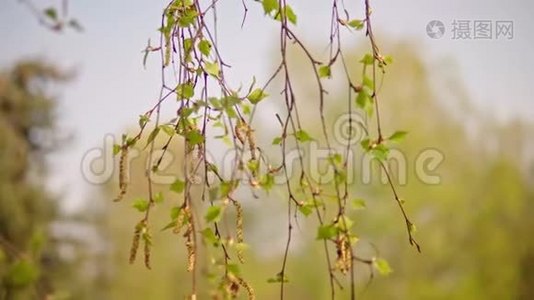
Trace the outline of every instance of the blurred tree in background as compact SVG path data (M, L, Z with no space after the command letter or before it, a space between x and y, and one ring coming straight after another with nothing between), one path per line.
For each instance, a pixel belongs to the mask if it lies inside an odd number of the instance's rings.
M73 290L76 285L75 267L67 264L59 255L59 240L52 233L52 225L61 218L57 199L45 189L44 184L47 175L45 154L56 149L59 141L56 134L54 107L56 98L50 93L50 88L56 84L65 82L70 76L53 66L39 61L26 61L16 64L12 69L0 72L0 263L0 299L47 299L53 295L57 297L68 290Z

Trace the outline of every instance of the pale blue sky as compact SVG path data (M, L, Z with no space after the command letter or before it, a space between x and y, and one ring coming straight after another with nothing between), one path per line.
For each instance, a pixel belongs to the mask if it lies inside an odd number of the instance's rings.
M145 71L141 65L142 51L148 39L157 40L157 29L164 1L138 0L91 1L85 0L70 0L71 14L80 20L86 30L82 34L70 31L63 34L52 33L39 26L27 9L16 0L0 0L0 67L6 67L19 58L42 57L77 71L77 79L62 89L59 113L61 127L75 136L75 141L54 160L52 187L63 191L77 200L89 186L81 179L80 162L86 150L102 145L105 133L119 134L128 124L135 124L138 114L145 111L157 97L159 82L158 59L150 59ZM503 121L518 117L534 121L534 110L532 100L534 93L534 57L531 53L534 43L534 3L530 1L460 1L417 0L413 1L374 1L374 27L376 31L399 40L406 38L418 45L430 67L443 68L444 64L454 63L475 107ZM246 29L240 30L242 14L241 0L221 0L219 15L221 44L226 61L232 65L232 81L237 84L241 81L247 82L251 75L265 73L268 69L273 45L276 41L276 24L263 16L261 7L257 2L248 1L249 12ZM514 38L510 40L452 40L450 31L454 20L510 20L514 22ZM326 41L328 35L329 1L292 0L293 6L298 15L303 40L310 42ZM437 40L427 37L425 29L428 22L436 19L445 23L446 31L445 36ZM235 42L240 40L254 40L244 46ZM35 1L39 6L59 1ZM361 4L354 8L361 12Z

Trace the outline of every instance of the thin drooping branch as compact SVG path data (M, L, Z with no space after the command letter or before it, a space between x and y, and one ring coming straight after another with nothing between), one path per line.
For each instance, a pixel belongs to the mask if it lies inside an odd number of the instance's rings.
M141 116L137 133L124 139L120 147L121 160L150 127L154 127L148 136L147 145L151 164L146 171L148 187L148 204L143 210L144 216L135 228L131 251L132 263L141 237L145 244L145 264L149 267L151 241L150 228L151 208L156 205L152 174L157 171L173 140L179 139L183 144L183 182L180 177L172 190L180 195L177 208L171 223L175 233L185 228L183 236L188 255L188 270L191 274L192 288L190 298L198 297L198 259L199 247L204 247L218 256L217 263L208 261L208 267L221 274L217 294L224 298L238 297L240 288L246 291L250 300L255 298L254 290L242 277L234 262L245 263L242 247L245 242L243 223L245 209L240 192L246 184L255 199L260 189L268 193L274 184L274 176L280 173L285 181L283 192L287 207L287 231L281 268L273 281L279 283L279 299L286 299L287 273L295 224L299 227L299 211L306 215L313 213L319 226L317 238L323 243L328 274L331 299L335 299L337 290L344 288L337 275L350 275L350 299L356 299L355 263L364 264L372 269L375 260L357 256L354 247L357 240L349 215L348 200L352 193L348 176L354 139L353 94L363 93L366 84L372 90L370 97L376 113L377 139L362 148L367 151L384 144L376 84L378 68L384 71L385 61L381 55L373 34L369 0L365 0L365 21L350 20L349 13L339 0L332 0L328 63L323 63L315 57L293 27L296 23L296 16L287 0L262 2L266 15L279 23L279 44L280 62L263 85L256 86L255 77L247 90L233 88L226 78L231 66L225 62L218 40L217 0L209 0L203 8L201 0L171 0L162 13L159 45L146 47L145 54L160 52L161 83L159 96L153 107ZM289 48L292 44L302 51L308 65L313 68L313 87L317 94L318 111L322 136L328 152L328 164L333 170L334 180L330 182L316 181L308 170L305 158L305 144L315 140L305 131L301 118L297 88L289 61ZM256 139L253 124L259 102L268 97L266 90L277 79L282 79L281 98L283 112L275 114L282 131L272 144L280 145L281 161L280 166L271 166L265 150ZM349 116L349 135L341 151L336 149L327 124L326 78L332 78L331 69L336 64L342 65L348 91L346 108ZM370 81L366 76L366 64L364 62L362 84L351 78L342 46L341 28L360 30L364 25L372 48L372 75ZM209 140L218 127L224 133L217 136L233 150L231 170L229 174L218 171L217 164L208 157ZM380 162L408 228L410 243L420 248L412 235L413 225L408 218L385 163ZM166 123L160 121L160 110L163 103L168 101L176 95L176 117ZM292 146L297 154L300 176L292 179L292 160L286 155ZM162 153L158 158L153 157L157 146L156 137L160 131L168 134L161 148ZM248 10L246 0L242 0L243 16L241 27L245 26ZM234 227L228 221L228 206L236 211ZM201 195L197 197L193 188L199 181L202 186ZM126 185L121 185L121 195L125 195ZM368 137L369 132L364 124L355 124L363 127ZM335 200L330 206L325 203L331 198ZM213 20L207 19L211 12Z

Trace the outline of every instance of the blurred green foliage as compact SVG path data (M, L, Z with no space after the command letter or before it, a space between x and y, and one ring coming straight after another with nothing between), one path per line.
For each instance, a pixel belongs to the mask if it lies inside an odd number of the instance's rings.
M46 228L53 218L56 210L55 204L43 189L41 181L43 162L43 152L47 150L44 143L53 129L53 101L44 90L46 83L64 79L62 74L55 68L37 62L25 62L17 65L11 70L0 73L0 170L0 242L2 255L0 261L0 298L5 299L27 299L31 297L44 297L50 290L50 276L41 270L53 254L43 246L47 237Z
M60 257L59 250L62 242L61 238L52 233L52 225L63 218L59 213L59 202L44 187L46 168L45 155L56 149L60 141L57 137L55 122L55 100L51 93L52 87L63 82L69 78L68 74L51 65L38 61L23 61L8 70L0 72L0 263L0 299L59 299L67 295L74 295L78 283L74 265Z

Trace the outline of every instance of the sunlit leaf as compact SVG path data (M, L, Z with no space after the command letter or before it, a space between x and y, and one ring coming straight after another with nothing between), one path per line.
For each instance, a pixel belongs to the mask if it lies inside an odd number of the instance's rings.
M318 72L320 77L323 78L327 77L331 77L331 69L329 65L325 65L320 67L319 68Z
M247 96L247 98L252 104L256 104L269 95L262 90L263 89L258 88L254 90Z
M140 212L144 212L148 209L149 205L149 202L143 198L139 198L135 199L132 205L132 206Z
M162 192L158 192L154 194L153 199L155 203L162 203L164 201L164 197Z
M275 137L272 142L272 145L277 145L281 144L282 140L283 140L282 137Z
M113 155L116 155L121 152L121 146L117 144L114 144L113 147Z
M215 205L209 207L208 208L205 215L205 219L207 223L216 222L220 220L222 210L221 206Z
M381 161L386 161L389 154L389 149L384 145L382 143L371 149L371 155L372 153L373 157Z
M378 258L373 261L373 265L380 274L385 276L388 275L393 272L389 264L386 260L382 258Z
M198 45L198 47L201 53L206 56L209 56L211 49L211 43L207 40L201 40Z
M286 5L284 8L287 18L287 20L291 23L295 25L297 24L297 17L290 5Z
M172 191L178 193L182 193L185 187L185 182L179 179L177 179L171 184L170 189Z
M239 276L241 272L240 271L239 265L238 265L234 263L231 263L227 265L227 268L230 273L234 275Z
M365 209L366 207L366 205L365 200L361 199L354 199L351 201L351 205L353 209Z
M149 121L150 120L148 116L146 115L140 115L139 118L139 122L138 120L139 125L141 128L145 126Z
M362 82L363 86L365 86L369 88L371 90L375 89L374 88L374 83L372 79L367 76L364 76Z
M159 127L155 127L149 135L149 137L147 139L146 145L145 147L151 144L160 132L160 128Z
M372 54L365 54L363 58L359 61L365 65L372 65L374 61L374 58Z
M344 231L348 230L352 227L354 223L348 216L344 215L340 217L336 224L336 227L341 230Z
M295 134L296 139L300 142L305 142L312 141L313 139L306 131L302 130L298 130Z
M220 71L219 64L215 62L206 62L204 66L205 71L210 75L214 76L214 77L218 78L219 76Z
M355 19L350 21L346 24L353 28L357 30L361 30L364 26L364 22L363 21L358 19Z
M397 131L392 134L392 135L387 138L390 141L395 142L399 142L403 140L407 134L409 132L403 131Z
M183 83L177 86L176 92L178 97L178 100L185 99L189 99L193 97L194 95L194 88L192 85L192 84L187 83Z
M210 244L216 247L219 245L219 240L211 228L208 227L201 231L202 236L204 240L207 244Z
M185 10L180 16L178 19L178 24L182 27L187 27L192 25L198 15L198 13L194 7L195 6L189 6L190 8Z
M223 197L225 197L231 194L231 192L237 188L240 181L234 180L231 181L225 181L221 183L220 188L220 195Z
M333 154L328 156L328 158L329 162L335 166L336 166L340 165L343 161L343 157L339 153L335 153Z
M274 185L275 181L274 182L274 177L272 174L268 173L262 177L260 181L260 185L263 189L267 191L271 190Z
M262 4L265 14L269 14L273 11L278 9L278 1L276 0L263 0L262 3Z
M44 15L51 19L51 20L56 21L58 20L58 16L57 11L55 8L51 7L44 9Z
M317 235L316 239L320 240L321 239L331 239L335 237L338 233L338 229L335 225L331 224L327 224L329 225L320 225L317 231Z
M371 104L371 98L368 92L367 93L367 89L363 88L358 94L357 98L356 99L356 103L358 107L364 110Z
M175 128L176 127L166 124L162 125L160 125L161 130L167 134L167 135L172 136L176 133Z
M313 212L313 206L308 204L304 204L298 207L299 210L303 215L307 217L308 216Z
M367 139L363 139L360 143L361 147L366 151L369 151L371 144L371 142L369 138L365 138Z
M194 145L200 144L204 142L204 136L197 130L192 130L187 133L185 137L186 137L186 139L191 146L196 146Z

